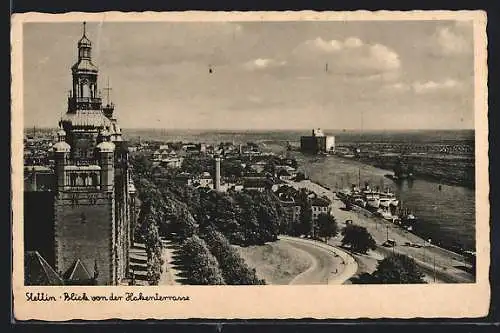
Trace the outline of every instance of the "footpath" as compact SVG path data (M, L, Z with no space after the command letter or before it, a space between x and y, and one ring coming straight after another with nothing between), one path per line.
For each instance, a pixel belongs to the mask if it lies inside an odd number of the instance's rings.
M162 247L162 258L164 262L162 267L162 271L158 285L179 285L182 283L178 282L182 279L180 276L180 272L174 263L174 259L177 249L175 245L171 241L161 237Z

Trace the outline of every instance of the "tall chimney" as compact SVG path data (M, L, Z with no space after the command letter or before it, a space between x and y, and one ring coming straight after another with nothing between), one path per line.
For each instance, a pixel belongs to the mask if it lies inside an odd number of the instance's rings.
M220 181L221 175L220 165L221 159L219 153L216 153L215 156L215 189L216 191L220 191L221 183L221 179Z

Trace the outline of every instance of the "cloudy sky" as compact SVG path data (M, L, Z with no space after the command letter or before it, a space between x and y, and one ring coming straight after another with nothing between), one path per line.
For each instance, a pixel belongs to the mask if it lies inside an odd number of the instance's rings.
M215 22L127 23L87 23L87 36L93 41L93 58L100 71L100 88L104 87L109 77L112 98L117 106L115 113L123 127L198 129L305 129L318 127L332 129L448 129L473 128L473 54L472 25L466 22L401 21L383 22L352 21L348 22L240 22L222 23ZM71 86L70 66L77 60L76 44L82 33L82 23L25 23L24 28L24 101L26 126L55 126L62 113L66 111L66 95Z

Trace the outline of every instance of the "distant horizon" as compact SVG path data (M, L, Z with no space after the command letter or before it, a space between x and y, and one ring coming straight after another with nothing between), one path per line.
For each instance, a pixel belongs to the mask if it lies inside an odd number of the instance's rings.
M148 127L122 127L122 132L130 130L159 131L165 131L184 132L188 131L197 132L271 132L275 131L286 132L310 132L314 129L318 128L325 132L408 132L437 131L474 131L476 128L445 128L431 129L427 128L417 129L337 129L317 127L315 128L299 128L285 129L281 128L267 129L252 128L248 129L228 128L170 128ZM59 126L38 126L28 126L24 127L25 130L29 130L34 128L39 129L57 129Z

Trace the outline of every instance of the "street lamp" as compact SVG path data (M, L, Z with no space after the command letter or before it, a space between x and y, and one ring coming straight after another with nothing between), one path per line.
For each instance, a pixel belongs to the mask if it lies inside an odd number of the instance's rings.
M436 282L436 261L435 254L433 254L433 268L434 278L434 282Z

